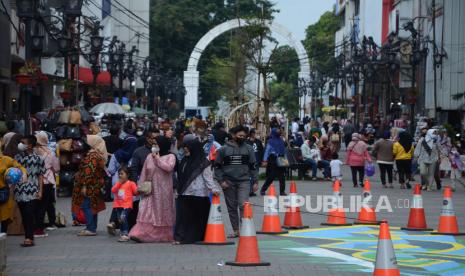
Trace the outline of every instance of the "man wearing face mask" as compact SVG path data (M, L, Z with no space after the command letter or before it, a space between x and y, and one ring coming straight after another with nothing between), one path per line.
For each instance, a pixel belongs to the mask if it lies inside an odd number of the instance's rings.
M258 189L258 170L254 151L252 147L246 143L247 131L245 127L239 125L230 130L234 140L228 142L217 151L216 159L214 163L215 171L215 178L223 189L230 219L234 233L228 237L233 238L239 236L239 224L238 207L242 218L243 213L243 203L249 200L249 194L250 190L249 183L250 179L254 182L253 189L255 193Z
M28 181L19 185L16 185L14 190L15 198L18 203L22 218L25 234L25 240L22 246L27 247L34 245L34 237L45 237L46 235L44 231L43 222L38 219L40 216L40 208L38 208L38 201L42 199L43 185L43 176L46 172L44 160L38 155L33 152L37 142L36 136L30 135L22 138L18 146L20 153L15 156L15 160L26 169L28 177Z

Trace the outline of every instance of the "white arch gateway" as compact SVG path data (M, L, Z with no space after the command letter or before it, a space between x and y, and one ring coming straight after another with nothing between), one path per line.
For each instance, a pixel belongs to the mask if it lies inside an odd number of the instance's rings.
M187 70L184 73L184 85L186 90L185 101L185 107L198 107L199 74L197 69L199 61L203 52L214 39L226 32L231 30L249 25L249 22L244 19L237 18L227 21L219 25L212 29L199 40L191 54L188 64ZM309 81L310 75L310 68L309 61L306 50L300 41L296 40L288 29L281 25L268 20L267 23L271 31L277 33L287 40L290 46L296 50L300 65L300 71L298 77ZM301 101L301 111L307 104ZM311 101L311 97L308 97L307 103Z

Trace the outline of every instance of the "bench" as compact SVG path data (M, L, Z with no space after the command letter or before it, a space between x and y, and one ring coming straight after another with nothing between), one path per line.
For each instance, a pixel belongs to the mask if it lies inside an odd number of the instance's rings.
M292 174L294 170L297 170L298 174L298 178L299 180L303 180L306 172L309 168L310 170L310 165L304 163L303 160L302 154L300 148L292 148L288 150L288 157L290 166L287 169L286 174L288 178L288 179L292 180Z

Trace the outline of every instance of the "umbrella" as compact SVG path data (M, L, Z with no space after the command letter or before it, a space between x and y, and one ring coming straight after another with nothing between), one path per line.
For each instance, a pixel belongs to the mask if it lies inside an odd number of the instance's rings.
M102 103L93 107L90 111L90 112L94 113L113 114L122 114L126 113L122 107L123 106L113 103Z
M132 112L133 112L137 115L149 115L153 113L150 111L148 111L142 108L136 107L135 106L132 110Z

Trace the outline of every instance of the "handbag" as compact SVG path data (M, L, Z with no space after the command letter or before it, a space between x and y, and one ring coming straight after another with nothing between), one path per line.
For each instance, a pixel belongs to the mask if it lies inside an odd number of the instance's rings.
M63 139L58 141L58 147L60 151L68 152L72 151L72 147L73 141L72 139Z
M70 112L69 110L65 110L61 112L59 117L58 119L58 123L62 124L66 124L69 123L70 116Z
M276 158L276 165L281 168L286 168L290 166L289 161L285 156L280 156Z
M65 138L77 139L81 138L80 128L77 126L70 126L67 128L66 135L67 137Z
M152 184L153 176L152 174L151 180L147 180L139 184L137 189L138 193L144 196L147 196L151 194L152 192Z
M78 125L82 124L81 114L79 110L71 110L70 113L69 118L69 122L70 124L74 124Z
M71 163L74 165L79 165L82 161L84 158L83 154L81 153L73 153L71 157Z
M9 200L10 190L8 186L8 185L5 184L5 187L0 189L0 204L4 204L5 203Z

